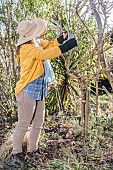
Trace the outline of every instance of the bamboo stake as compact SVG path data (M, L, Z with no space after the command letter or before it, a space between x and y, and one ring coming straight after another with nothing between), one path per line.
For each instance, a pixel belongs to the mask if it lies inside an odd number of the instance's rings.
M86 86L86 98L85 111L85 137L88 133L88 129L89 115L89 94L88 83Z

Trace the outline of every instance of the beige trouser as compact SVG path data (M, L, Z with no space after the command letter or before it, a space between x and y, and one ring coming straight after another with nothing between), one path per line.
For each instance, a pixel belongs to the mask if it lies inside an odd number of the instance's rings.
M34 113L33 111L35 108L35 116L32 122L29 134L28 141L28 146L27 151L30 152L34 151L37 147L37 143L38 143L42 126L44 121L45 109L45 100L39 101L37 101L33 100L32 98L28 96L26 92L23 90L22 92L18 94L16 98L18 107L18 122L14 131L13 136L13 154L19 153L22 152L22 145L25 134L27 132L28 126L29 126L32 119ZM37 102L37 108L36 106L36 102Z

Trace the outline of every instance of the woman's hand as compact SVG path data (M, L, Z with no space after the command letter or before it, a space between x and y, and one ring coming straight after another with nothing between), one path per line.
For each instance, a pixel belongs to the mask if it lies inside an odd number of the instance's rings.
M68 35L67 31L63 31L57 39L58 43L61 44L66 40L68 39Z
M63 31L65 32L62 32L63 39L66 40L68 39L68 35L67 31Z

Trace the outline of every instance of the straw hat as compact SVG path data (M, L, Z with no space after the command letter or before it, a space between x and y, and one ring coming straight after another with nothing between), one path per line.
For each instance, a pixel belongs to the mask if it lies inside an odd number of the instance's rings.
M47 22L39 18L35 19L34 19L30 21L31 20L24 20L19 23L17 29L18 35L19 33L19 38L18 42L16 46L18 46L28 41L32 40L32 39L40 36L45 30L47 26Z

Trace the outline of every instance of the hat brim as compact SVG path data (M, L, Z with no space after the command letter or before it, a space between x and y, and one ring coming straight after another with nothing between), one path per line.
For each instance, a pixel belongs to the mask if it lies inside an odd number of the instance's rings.
M37 26L34 32L31 36L27 37L22 37L20 36L16 45L17 46L19 46L33 39L34 38L41 36L47 27L47 22L41 19L33 19L32 22L34 22L36 25Z

